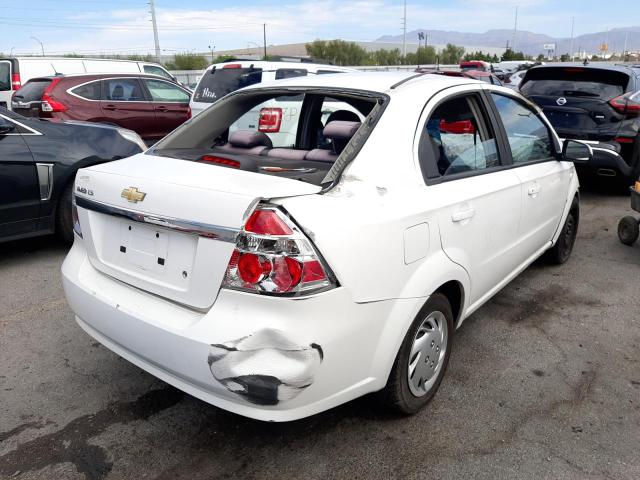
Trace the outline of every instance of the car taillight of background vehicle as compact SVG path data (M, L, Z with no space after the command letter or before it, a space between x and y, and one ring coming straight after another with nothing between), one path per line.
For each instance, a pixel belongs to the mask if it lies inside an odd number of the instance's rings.
M283 116L283 112L282 108L274 107L272 108L261 108L259 115L259 120L258 131L264 133L276 133L280 131Z
M630 92L615 98L609 101L609 103L614 109L620 113L625 114L640 114L640 92Z
M55 86L60 82L61 78L54 78L49 85L44 91L41 98L41 108L43 112L65 112L68 107L61 102L52 97L52 91Z
M17 90L21 88L22 84L21 83L21 78L19 73L13 73L11 77L11 82L12 88L13 90Z
M335 287L336 283L332 274L306 236L284 212L275 206L261 205L254 211L246 222L236 241L236 247L230 259L222 287L257 293L292 295L299 294L307 294Z

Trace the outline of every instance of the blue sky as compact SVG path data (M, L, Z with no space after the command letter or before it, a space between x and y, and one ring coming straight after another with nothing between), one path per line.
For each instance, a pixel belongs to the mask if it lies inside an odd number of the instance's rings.
M267 23L267 44L273 44L309 41L318 38L341 38L349 40L372 40L382 35L401 33L402 1L380 0L305 0L297 2L266 0L230 1L156 0L161 46L166 55L179 51L207 51L210 44L217 50L246 47L262 43L262 24ZM153 50L153 39L146 0L0 0L0 52L17 54L40 53L40 45L32 36L43 42L46 54L57 54L71 51L90 54L119 52L126 53L145 53ZM561 37L570 36L570 18L575 16L575 35L620 27L640 25L640 11L635 0L561 0L474 0L422 1L408 0L408 30L421 28L480 32L497 28L513 28L515 6L519 5L519 29Z

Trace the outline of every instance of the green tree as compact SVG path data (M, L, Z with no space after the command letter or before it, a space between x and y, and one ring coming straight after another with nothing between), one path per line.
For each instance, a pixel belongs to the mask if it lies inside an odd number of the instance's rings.
M566 62L571 61L571 56L567 53L560 55L560 61L562 62Z
M208 65L207 59L204 56L191 53L183 53L179 54L175 54L173 62L167 62L166 67L171 70L200 70L205 69Z
M339 65L361 65L369 62L369 53L355 42L349 42L341 40L333 40L329 41L318 40L305 45L307 53L313 58L321 60L329 61L334 64Z
M440 52L440 63L445 64L457 64L463 58L464 54L464 48L451 44L447 44L445 48Z
M432 64L436 63L436 57L437 55L434 46L425 46L423 47L419 47L415 53L408 53L405 59L404 58L404 63L408 65L413 65Z
M505 52L502 56L502 61L510 61L525 60L526 58L523 52L514 52L511 48L507 48Z

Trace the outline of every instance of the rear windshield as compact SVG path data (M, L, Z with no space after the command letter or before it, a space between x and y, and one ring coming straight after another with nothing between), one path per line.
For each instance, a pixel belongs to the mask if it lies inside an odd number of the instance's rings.
M29 81L25 84L14 94L14 98L22 102L26 102L41 101L42 96L45 90L51 83L51 79L35 79Z
M10 64L9 62L0 62L0 91L4 91L11 90Z
M244 87L262 82L262 69L256 68L216 68L204 74L195 91L194 96L194 101L199 102L213 103L227 94Z
M364 118L369 115L376 116L380 108L373 112L382 100L377 94L364 94L360 92L326 93L316 89L310 92L262 90L257 89L240 94L230 95L210 107L156 144L147 154L157 155L205 163L215 168L233 168L256 173L285 177L320 185L327 176L334 163L344 151L348 155L353 155L354 151L345 149L362 125L365 131L371 128Z
M582 68L563 67L561 68L538 68L527 72L525 82L520 87L520 91L527 96L540 95L585 97L605 100L609 100L623 94L628 86L629 76L623 72Z

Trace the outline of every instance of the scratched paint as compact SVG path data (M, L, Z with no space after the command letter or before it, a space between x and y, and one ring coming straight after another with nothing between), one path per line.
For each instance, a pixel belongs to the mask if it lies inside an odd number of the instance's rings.
M264 329L250 335L220 344L212 344L208 358L208 362L212 376L230 391L253 403L264 405L275 405L281 402L290 400L314 382L314 376L323 359L323 352L321 346L313 343L303 347L288 339L282 331L273 329Z

